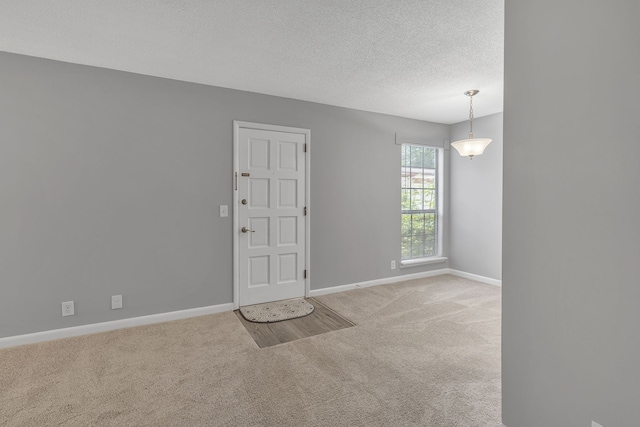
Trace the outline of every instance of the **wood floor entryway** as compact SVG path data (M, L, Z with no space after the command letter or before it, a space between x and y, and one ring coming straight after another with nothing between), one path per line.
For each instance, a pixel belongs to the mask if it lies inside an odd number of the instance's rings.
M256 323L246 320L237 309L235 312L237 316L256 343L260 348L272 346L288 342L350 327L355 326L355 324L313 298L305 300L315 307L314 312L304 317L271 323Z

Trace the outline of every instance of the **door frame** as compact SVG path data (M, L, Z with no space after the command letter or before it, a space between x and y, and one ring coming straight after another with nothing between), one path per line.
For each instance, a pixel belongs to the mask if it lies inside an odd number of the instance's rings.
M305 206L308 213L304 216L305 224L305 269L307 273L304 280L305 284L304 294L307 299L310 295L310 219L311 215L310 200L310 130L306 129L234 120L233 123L233 175L232 179L233 205L233 303L234 310L239 308L239 239L238 202L239 204L237 186L239 181L238 177L240 167L239 160L239 132L241 128L253 129L288 133L301 134L305 135L306 150L305 161Z

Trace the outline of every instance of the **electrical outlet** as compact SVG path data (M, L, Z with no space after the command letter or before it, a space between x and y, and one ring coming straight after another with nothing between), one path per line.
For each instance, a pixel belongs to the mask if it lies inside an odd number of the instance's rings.
M115 295L111 297L111 308L114 309L120 309L124 306L123 305L122 295Z
M397 261L393 260L391 262L391 268L393 271L396 267L396 262Z
M75 314L74 305L74 301L69 301L65 302L62 302L62 315L63 317L76 315Z

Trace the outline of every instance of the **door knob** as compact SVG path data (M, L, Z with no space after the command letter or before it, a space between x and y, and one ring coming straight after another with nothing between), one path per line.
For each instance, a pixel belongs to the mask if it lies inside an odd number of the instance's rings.
M244 205L248 204L247 203L247 200L246 199L242 199L241 203Z
M242 233L252 232L256 232L254 230L250 230L246 227L242 227L241 232L242 230Z

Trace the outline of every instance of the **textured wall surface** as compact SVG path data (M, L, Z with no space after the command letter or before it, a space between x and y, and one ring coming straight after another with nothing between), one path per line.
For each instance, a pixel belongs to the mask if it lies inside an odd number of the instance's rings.
M22 56L0 52L0 78L3 87L0 102L0 337L232 302L232 217L219 218L218 205L228 204L232 215L232 121L241 120L311 129L311 288L316 289L447 267L446 263L390 271L390 259L400 259L400 146L394 144L396 133L441 144L449 135L449 126L318 104ZM61 301L76 300L76 316L61 318ZM110 295L123 294L125 309L110 311Z
M503 268L503 423L510 427L533 427L546 426L585 427L593 420L606 427L622 427L639 425L640 341L638 337L640 289L640 228L637 221L640 216L640 145L634 128L640 114L639 54L640 32L636 19L640 14L640 3L633 1L590 2L544 0L507 2L505 60Z
M483 154L471 160L467 157L461 157L454 149L451 153L450 177L450 268L494 279L500 280L502 275L502 219L503 113L474 119L473 128L475 137L487 137L493 139ZM451 141L468 138L470 124L466 121L451 126Z

